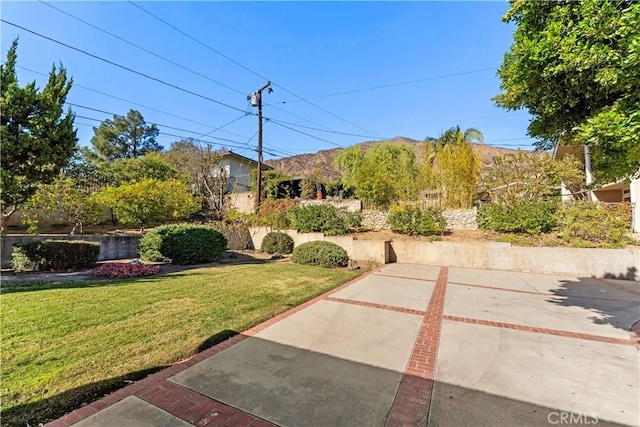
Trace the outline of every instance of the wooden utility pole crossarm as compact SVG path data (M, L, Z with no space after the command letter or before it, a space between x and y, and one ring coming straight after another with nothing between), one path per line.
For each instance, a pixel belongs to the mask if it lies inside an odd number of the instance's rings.
M257 150L258 154L257 179L256 211L256 213L259 209L261 201L262 183L262 111L262 92L266 89L268 89L268 93L272 93L271 83L269 80L265 85L252 94L247 97L247 100L251 100L252 107L258 107L258 146Z

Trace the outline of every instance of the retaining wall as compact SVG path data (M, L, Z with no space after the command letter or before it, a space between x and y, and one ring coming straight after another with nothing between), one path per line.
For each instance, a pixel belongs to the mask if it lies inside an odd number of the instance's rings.
M71 236L55 235L40 235L36 236L18 235L7 235L0 238L2 251L0 255L1 265L2 268L11 268L11 257L13 244L19 241L36 241L48 239L55 240L81 240L100 243L99 261L134 258L138 258L138 248L140 236L134 236L130 235L124 236L106 236L84 235Z
M330 241L344 248L352 259L371 261L382 264L395 262L411 264L440 265L459 267L558 274L582 277L614 277L631 280L640 280L640 248L620 249L602 249L539 247L523 247L513 246L509 243L493 242L454 242L438 241L432 242L412 239L387 241L354 239L353 235L339 236L325 236L321 233L298 233L293 230L285 230L293 238L296 246L307 241L320 240ZM269 228L251 228L253 246L259 249L262 241Z

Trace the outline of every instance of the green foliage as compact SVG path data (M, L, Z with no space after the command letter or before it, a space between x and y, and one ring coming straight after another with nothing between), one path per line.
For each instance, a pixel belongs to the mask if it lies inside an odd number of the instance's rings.
M506 233L520 233L537 234L549 232L555 228L556 224L556 219L555 214L558 208L557 202L553 201L533 200L516 199L510 203L491 203L480 207L477 214L478 226L482 229Z
M295 201L291 199L267 199L262 202L254 224L262 226L267 226L277 230L279 230L291 228L292 224L290 216L290 211L295 205Z
M282 254L288 254L292 252L294 246L294 242L292 237L285 233L279 232L269 232L264 238L261 245L261 251L272 254L278 252Z
M303 199L316 199L318 191L322 192L322 177L320 169L318 168L313 173L302 180L300 184L301 188L301 193L300 197Z
M422 168L422 179L424 188L437 192L441 208L452 209L468 209L472 207L477 194L477 188L480 172L480 161L473 151L473 146L464 138L470 138L467 133L480 132L474 129L468 129L464 134L460 134L460 141L454 139L445 145L427 146L427 159ZM481 132L478 138L482 140ZM456 132L461 133L458 127Z
M15 271L19 272L30 270L46 270L61 271L91 267L97 262L100 250L100 244L95 242L90 242L75 240L44 240L35 242L19 242L13 245L12 260L12 265Z
M482 182L482 188L490 197L493 202L500 203L510 203L517 199L522 199L531 201L558 195L560 185L562 181L569 191L578 192L583 189L584 177L584 171L580 161L572 156L566 156L561 160L556 160L546 153L534 154L519 151L513 154L509 154L492 159L494 163L484 174Z
M296 206L291 209L290 213L292 221L292 226L298 231L303 233L314 232L321 232L327 235L341 235L346 234L348 227L344 220L340 215L338 211L333 205L323 204L313 204L306 206Z
M207 145L202 145L192 140L183 140L172 143L171 148L162 156L193 186L195 195L201 198L202 204L202 212L205 216L220 219L223 214L223 200L220 195L227 193L228 175L225 169L220 165L221 155Z
M396 201L414 199L418 192L418 179L419 171L417 163L415 149L409 145L390 142L373 144L365 153L361 146L354 146L342 151L335 159L335 166L342 174L342 182L346 188L354 188L356 197L377 208L386 208Z
M131 109L126 116L114 115L112 120L108 119L102 122L98 128L94 128L95 135L92 137L91 142L93 149L92 153L94 158L99 161L109 163L119 159L140 157L150 152L158 152L163 149L156 141L159 131L155 124L147 125L143 117L139 111Z
M343 248L331 242L323 241L312 241L299 245L294 249L291 261L298 264L311 265L317 265L328 268L335 267L343 267L347 265L348 259L348 254Z
M145 179L138 182L124 184L118 187L107 187L95 196L100 203L111 209L121 223L143 226L168 220L175 220L187 217L199 209L197 201L183 182L173 179L162 181L154 179Z
M57 71L55 65L51 71L46 85L40 93L33 81L22 88L18 84L16 72L17 48L18 43L16 38L8 52L6 62L0 66L0 107L1 113L0 138L0 207L3 216L2 232L6 232L6 225L11 215L36 192L39 183L50 183L69 162L76 148L76 133L74 129L74 115L69 111L63 115L63 106L72 84L72 78L68 82L66 70L61 66Z
M29 232L37 233L37 225L41 217L49 217L52 213L57 212L67 221L74 224L70 234L75 234L76 228L80 228L80 234L84 233L84 224L97 224L104 215L104 207L93 197L89 195L69 176L60 175L52 184L41 184L38 188L38 192L25 204L22 219L23 223L29 225Z
M391 208L388 217L387 222L391 230L398 233L412 235L419 235L442 234L446 226L446 222L441 212L433 208L423 210L416 206L406 205L399 205Z
M272 199L276 199L280 197L290 197L291 191L291 184L292 176L272 170L262 170L262 200ZM251 170L252 187L253 189L257 188L257 169Z
M468 128L463 132L459 126L454 126L444 132L437 138L431 137L426 137L425 141L434 143L436 151L442 150L446 151L450 151L454 146L475 141L481 143L483 142L483 135L481 131L475 128ZM429 157L427 157L428 161Z
M537 144L540 149L551 149L561 137L565 143L590 144L593 167L598 181L604 183L632 176L640 170L640 147L637 142L637 136L640 132L640 2L587 0L576 2L542 2L515 0L504 18L505 22L517 25L512 46L505 56L499 71L502 93L495 97L496 104L510 110L526 108L533 117L528 128L529 135L541 139Z
M606 206L590 202L580 202L569 205L565 205L560 208L558 214L558 221L560 226L562 239L573 246L578 247L621 247L631 242L628 233L630 229L631 217L631 204L623 204L616 206Z
M227 240L222 233L215 229L207 226L199 225L180 224L178 225L165 225L157 227L147 232L140 240L139 253L141 259L148 261L162 261L169 258L173 264L188 265L212 262L219 258L226 251Z
M147 179L155 179L160 181L164 181L170 179L179 179L180 176L176 168L166 161L163 156L154 152L152 152L138 158L131 158L117 159L112 163L104 166L105 172L112 177L111 183L114 185Z

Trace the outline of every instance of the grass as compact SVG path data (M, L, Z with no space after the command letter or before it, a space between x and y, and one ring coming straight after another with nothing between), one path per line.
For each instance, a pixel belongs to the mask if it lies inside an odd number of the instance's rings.
M3 285L0 301L2 309L1 375L2 425L34 425L54 419L71 410L157 370L188 357L212 345L337 286L359 275L359 271L338 270L284 263L221 266L183 271L163 276L118 280L97 280L70 282L20 282Z

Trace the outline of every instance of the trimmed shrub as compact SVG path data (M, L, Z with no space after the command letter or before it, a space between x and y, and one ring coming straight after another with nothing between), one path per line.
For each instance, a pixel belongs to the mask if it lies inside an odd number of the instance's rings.
M261 245L261 251L271 254L278 252L282 254L289 254L293 251L294 243L293 238L286 233L278 232L269 232L264 238Z
M412 235L421 235L442 234L446 226L446 221L441 212L434 208L430 208L423 210L416 206L405 205L391 208L388 215L387 222L391 230L398 233Z
M213 262L225 252L227 244L227 240L221 232L213 228L202 225L178 224L176 225L165 225L154 228L148 232L140 239L139 252L141 259L148 261L159 261L170 260L172 264L186 265Z
M144 276L156 274L160 271L160 267L151 265L124 263L117 263L113 262L103 264L92 270L92 275L96 277L117 278L128 278Z
M482 206L478 210L477 218L479 228L487 230L508 233L521 233L536 234L551 232L556 226L556 218L555 214L558 208L557 202L553 201L538 201L516 200L508 204L502 204L494 203Z
M15 272L34 271L40 270L44 263L39 251L40 241L33 241L29 242L17 242L13 245L11 265Z
M46 240L34 242L19 242L14 245L12 255L12 266L16 272L27 271L44 270L63 271L91 267L97 262L100 250L100 244L95 242L91 242L76 240Z
M563 240L573 246L580 247L619 247L623 246L631 241L627 234L630 229L631 217L631 208L630 204L611 205L607 206L589 202L583 202L562 206L559 210L557 215Z
M292 225L297 231L305 233L312 232L321 232L327 235L342 235L346 234L348 227L336 208L332 205L324 204L315 204L304 206L297 206L291 209L291 213Z
M342 267L347 265L348 259L348 254L343 248L331 242L323 241L312 241L299 245L294 249L291 261L295 263L309 265L317 265L325 267Z

